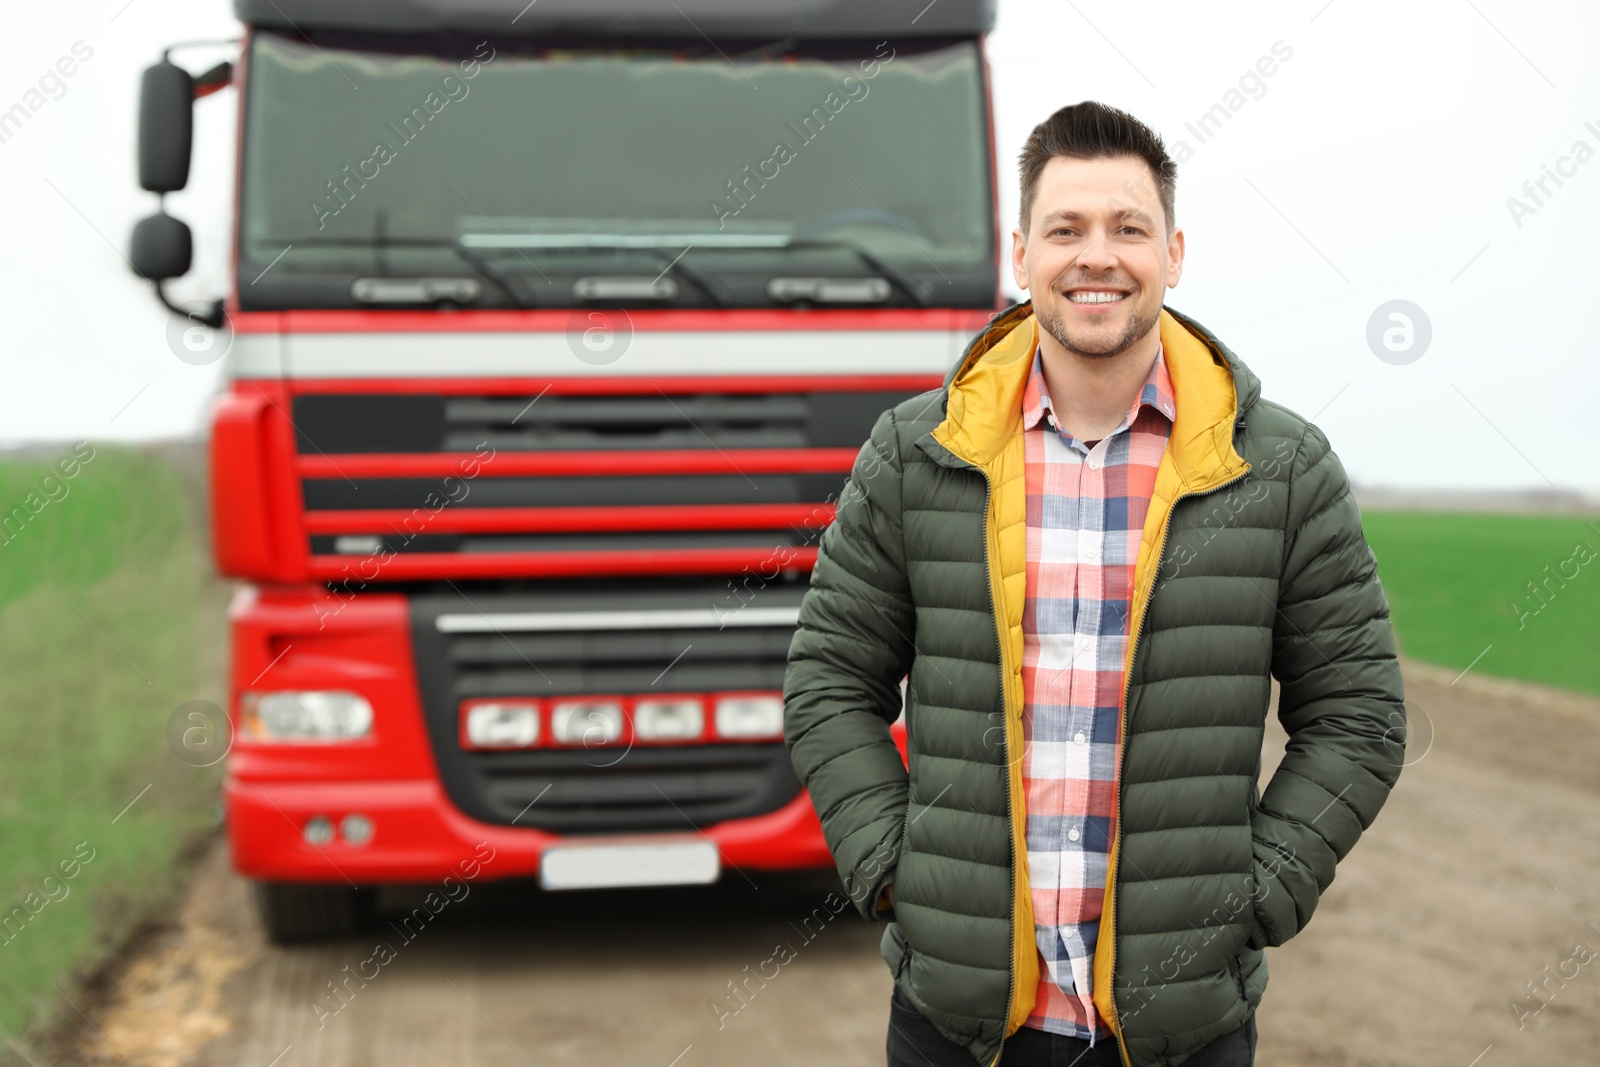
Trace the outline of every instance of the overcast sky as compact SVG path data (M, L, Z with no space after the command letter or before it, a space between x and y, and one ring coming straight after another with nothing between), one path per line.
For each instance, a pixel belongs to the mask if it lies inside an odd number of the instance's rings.
M1453 488L1558 488L1600 493L1597 341L1582 317L1596 299L1600 174L1600 5L1588 2L1306 0L1208 5L1157 0L1141 5L1004 0L990 45L1004 220L1016 215L1015 156L1031 127L1059 106L1092 97L1127 109L1154 126L1180 161L1177 212L1189 250L1183 281L1166 302L1209 326L1262 377L1266 396L1316 419L1356 481L1369 486ZM192 436L200 431L222 367L183 364L166 346L167 317L122 260L131 224L156 206L134 176L133 136L138 74L170 42L237 35L228 0L92 0L10 6L0 52L0 108L44 102L0 147L4 261L0 273L7 329L0 350L0 442ZM231 91L199 103L190 189L169 198L169 209L196 229L196 269L174 289L183 298L223 293L233 159ZM1373 313L1399 299L1420 308L1432 330L1428 347L1379 358L1367 340ZM1228 122L1203 141L1189 126L1215 104L1232 105ZM197 51L179 57L196 72L224 53ZM1270 78L1251 74L1277 48Z

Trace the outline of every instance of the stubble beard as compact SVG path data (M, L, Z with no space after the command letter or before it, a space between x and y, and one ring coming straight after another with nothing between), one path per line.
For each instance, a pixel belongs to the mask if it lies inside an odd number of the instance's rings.
M1055 338L1067 352L1075 356L1092 360L1113 358L1127 351L1158 324L1161 309L1158 305L1152 312L1145 316L1140 316L1136 311L1130 316L1127 327L1121 336L1108 347L1100 349L1082 348L1069 337L1063 317L1052 310L1036 309L1037 320L1041 328Z

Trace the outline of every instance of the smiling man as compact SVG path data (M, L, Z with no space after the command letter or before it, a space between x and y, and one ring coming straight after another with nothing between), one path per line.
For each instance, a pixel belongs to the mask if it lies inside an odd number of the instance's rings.
M1162 304L1183 273L1184 237L1174 221L1175 168L1157 135L1127 113L1091 101L1059 110L1031 133L1021 157L1021 218L1013 236L1012 271L1032 299L997 314L935 389L882 414L858 458L821 547L790 652L785 687L785 742L816 807L846 889L863 917L886 924L881 951L895 979L886 1049L891 1067L1051 1064L1222 1067L1254 1063L1256 1013L1268 978L1264 952L1301 932L1345 856L1382 807L1403 763L1405 708L1386 602L1343 469L1318 428L1261 396L1259 379L1207 328ZM1263 793L1257 786L1272 678L1289 746ZM908 756L904 764L888 729L904 708Z

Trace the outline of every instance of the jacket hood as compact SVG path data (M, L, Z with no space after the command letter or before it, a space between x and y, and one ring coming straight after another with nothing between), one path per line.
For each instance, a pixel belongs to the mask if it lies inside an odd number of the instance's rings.
M1180 482L1186 485L1208 480L1214 471L1239 469L1244 465L1233 446L1233 432L1260 397L1260 380L1214 334L1184 314L1163 307L1158 325L1178 408L1172 437ZM1038 340L1038 325L1030 301L1023 301L997 313L967 347L945 377L942 400L944 420L931 436L966 460L983 466L996 457L1020 424L1020 399Z
M1036 330L1031 301L1021 301L997 313L969 343L961 356L946 373L943 383L947 401L950 388L958 376L1014 330L1026 328ZM1230 370L1235 382L1238 412L1240 417L1260 399L1260 382L1257 376L1222 342L1209 329L1185 314L1164 305L1163 318L1169 316L1210 348L1216 361Z

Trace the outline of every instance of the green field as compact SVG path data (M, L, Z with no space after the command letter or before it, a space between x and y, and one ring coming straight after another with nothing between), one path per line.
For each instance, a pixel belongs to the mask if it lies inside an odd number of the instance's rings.
M1379 561L1379 574L1391 605L1402 654L1459 671L1476 661L1471 672L1523 680L1600 695L1600 518L1400 512L1372 512L1363 515L1365 533Z
M177 859L185 842L215 823L219 767L198 770L175 759L165 742L167 722L176 707L189 699L222 700L224 587L212 580L195 502L199 454L176 455L97 444L72 477L61 477L58 461L73 454L70 446L0 463L0 571L0 910L0 1036L16 1035L75 1014L48 982L79 1002L83 967L118 947L144 921L167 905L183 874Z

